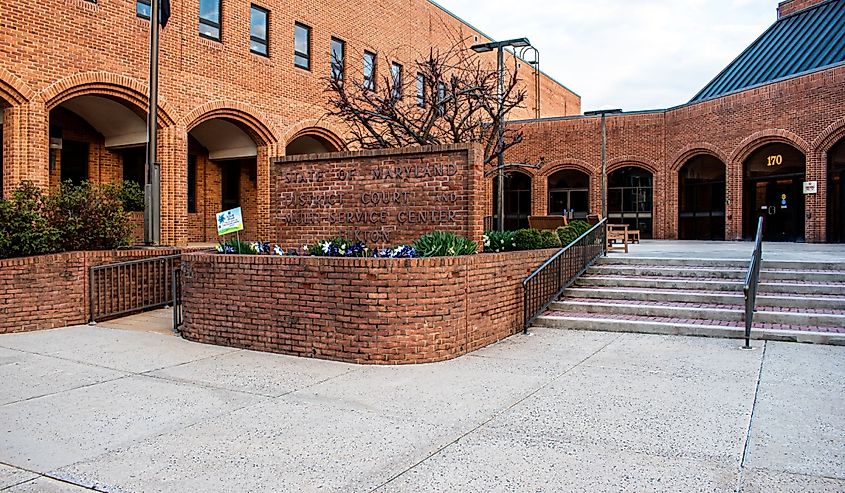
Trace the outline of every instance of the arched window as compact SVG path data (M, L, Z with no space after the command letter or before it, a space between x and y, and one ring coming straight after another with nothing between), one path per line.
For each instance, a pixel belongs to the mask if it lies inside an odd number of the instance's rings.
M532 208L531 197L531 177L524 173L512 171L505 174L505 230L514 230L528 227L528 218L531 213ZM493 182L493 212L492 210L494 228L498 226L498 177L494 177Z
M589 176L584 172L573 169L564 169L554 173L548 177L548 192L549 196L547 214L552 215L566 214L571 219L585 219L590 210L589 205Z

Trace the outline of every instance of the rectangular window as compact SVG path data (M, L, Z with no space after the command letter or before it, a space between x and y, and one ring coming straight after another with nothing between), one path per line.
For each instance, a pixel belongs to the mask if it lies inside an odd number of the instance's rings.
M424 74L418 72L416 79L416 102L417 106L421 107L425 107L426 103L426 78Z
M376 54L368 51L364 51L363 81L364 89L371 90L375 90L376 84Z
M219 41L220 39L220 0L200 0L199 7L199 34L204 37Z
M197 181L197 155L188 155L187 194L187 205L189 213L196 213L197 211L196 201L197 197L196 195Z
M149 19L151 14L151 5L150 0L136 0L136 15L142 18Z
M392 62L391 69L392 95L394 99L401 99L403 94L403 66L396 62Z
M437 82L437 103L438 111L442 114L445 110L445 105L443 104L446 98L446 88L445 83L441 82Z
M310 40L311 28L303 24L295 23L295 66L303 69L310 70Z
M250 22L250 48L251 52L261 55L268 56L268 33L269 11L255 5L251 5Z
M331 37L331 79L339 81L343 81L345 68L345 42L337 38Z

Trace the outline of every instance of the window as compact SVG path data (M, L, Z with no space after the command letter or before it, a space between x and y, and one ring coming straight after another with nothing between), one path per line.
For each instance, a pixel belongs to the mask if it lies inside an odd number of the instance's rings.
M303 24L295 23L295 57L294 55L295 66L303 69L310 70L310 36L311 28Z
M136 15L142 18L149 19L151 15L151 5L150 0L136 0Z
M268 29L269 11L263 8L251 4L250 23L250 51L257 54L268 56Z
M438 107L438 111L442 114L445 110L444 102L446 98L446 87L444 82L437 82L437 97L436 102Z
M424 74L418 72L416 79L416 102L417 106L421 107L425 107L426 103L426 78Z
M331 37L331 79L339 81L343 81L345 68L345 42L337 38Z
M364 78L363 83L364 89L371 90L375 90L376 84L376 54L365 50L364 55L364 67L363 74Z
M189 213L197 213L197 196L196 192L197 184L197 155L188 155L187 184L187 205Z
M199 21L199 33L201 36L220 41L220 0L200 0Z
M403 94L403 66L396 62L391 63L392 94L394 99L401 99Z

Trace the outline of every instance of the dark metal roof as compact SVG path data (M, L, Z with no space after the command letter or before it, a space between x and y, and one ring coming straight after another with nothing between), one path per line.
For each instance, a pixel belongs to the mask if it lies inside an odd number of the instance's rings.
M845 0L831 0L786 16L777 21L689 102L695 102L720 96L752 87L818 70L845 62Z

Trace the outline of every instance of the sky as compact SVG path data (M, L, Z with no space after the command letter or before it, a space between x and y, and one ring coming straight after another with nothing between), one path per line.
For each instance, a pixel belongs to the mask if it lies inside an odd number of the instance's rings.
M434 0L490 37L498 40L525 37L539 50L542 70L582 97L582 110L619 108L628 111L666 108L686 103L776 20L777 0L522 0Z

